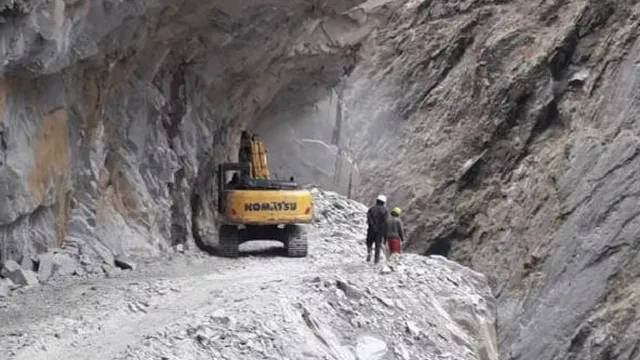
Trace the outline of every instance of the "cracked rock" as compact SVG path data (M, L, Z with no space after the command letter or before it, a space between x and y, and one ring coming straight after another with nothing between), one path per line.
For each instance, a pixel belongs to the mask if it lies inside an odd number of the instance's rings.
M0 298L4 297L8 297L10 293L13 289L15 285L10 279L0 279Z
M381 360L386 354L388 350L387 346L385 342L377 338L370 336L360 336L357 341L356 350L357 360Z
M18 263L14 261L10 260L5 263L0 275L11 280L15 284L23 286L29 286L38 284L38 280L36 274L30 270L26 270L22 269Z

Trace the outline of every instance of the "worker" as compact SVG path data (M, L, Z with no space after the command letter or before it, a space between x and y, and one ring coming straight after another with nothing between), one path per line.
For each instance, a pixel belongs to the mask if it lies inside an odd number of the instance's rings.
M238 172L234 172L231 179L227 184L228 184L230 188L235 188L239 186L240 182L240 178L238 174Z
M378 264L379 260L382 243L386 232L387 219L389 215L386 206L386 196L382 195L379 195L376 200L376 204L368 209L367 216L367 223L368 223L366 244L367 246L367 256L366 260L367 262L371 261L371 256L372 248L375 244L374 264Z
M401 245L405 240L405 236L403 224L400 218L401 209L397 207L391 210L391 215L388 219L386 229L385 237L389 252L391 260L397 260L397 256L401 251Z

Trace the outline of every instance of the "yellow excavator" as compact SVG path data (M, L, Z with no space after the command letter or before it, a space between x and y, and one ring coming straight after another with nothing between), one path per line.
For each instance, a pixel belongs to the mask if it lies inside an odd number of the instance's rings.
M217 172L218 200L218 210L221 216L218 248L221 255L225 257L238 257L240 244L252 240L274 240L282 242L289 257L306 257L308 253L307 239L302 236L301 225L311 223L313 216L312 193L300 187L292 177L288 180L271 179L267 162L266 150L263 140L257 135L242 131L238 163L219 163Z

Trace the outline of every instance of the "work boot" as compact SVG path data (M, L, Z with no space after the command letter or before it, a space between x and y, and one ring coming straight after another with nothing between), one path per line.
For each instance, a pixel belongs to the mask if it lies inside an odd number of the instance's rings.
M371 261L371 250L368 250L367 253L366 261L369 262Z

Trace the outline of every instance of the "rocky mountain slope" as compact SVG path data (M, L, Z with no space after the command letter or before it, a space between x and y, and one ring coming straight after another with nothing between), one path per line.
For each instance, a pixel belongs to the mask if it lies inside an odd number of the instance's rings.
M500 309L499 324L501 355L506 359L637 359L639 353L640 318L637 314L638 235L637 203L638 107L639 5L636 1L436 1L411 1L364 47L366 56L350 77L347 124L352 128L349 135L364 183L358 190L360 199L371 199L378 191L388 194L391 202L404 208L412 239L410 248L415 252L444 254L490 276Z
M314 223L307 230L311 246L309 259L294 259L279 256L280 245L274 249L262 243L243 245L243 256L238 259L218 259L196 253L178 255L172 259L156 259L132 272L128 271L104 280L94 277L83 283L72 283L62 276L42 287L22 289L7 301L0 300L0 346L9 359L176 359L320 359L357 360L396 359L408 360L427 359L498 360L495 327L495 304L485 276L438 256L428 258L412 254L405 255L397 272L387 272L364 261L365 207L336 194L315 190L314 200L317 211Z

